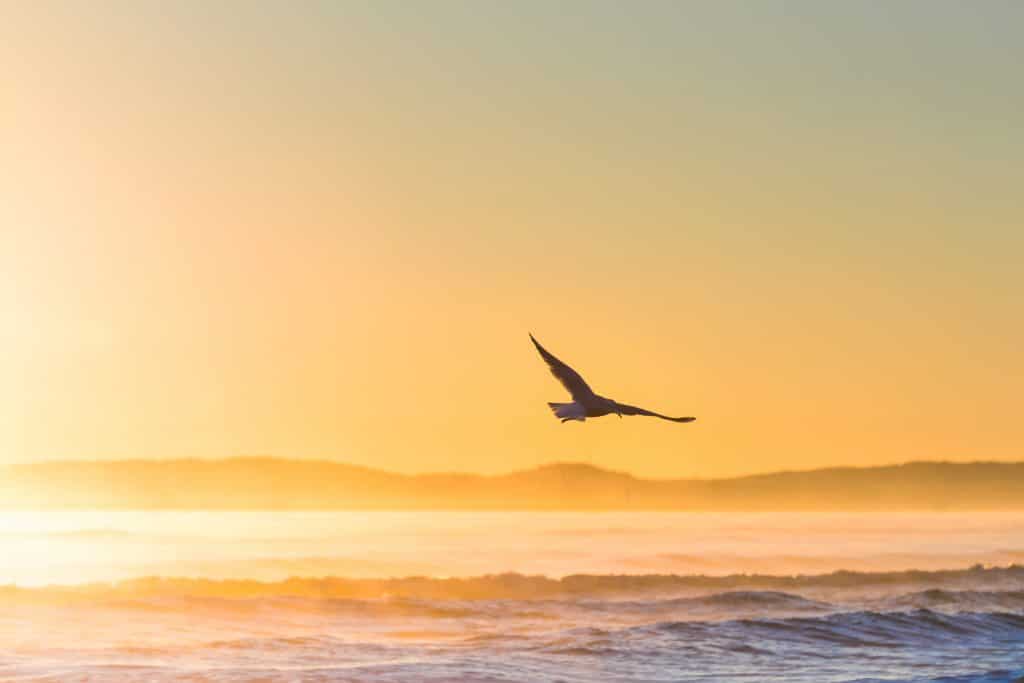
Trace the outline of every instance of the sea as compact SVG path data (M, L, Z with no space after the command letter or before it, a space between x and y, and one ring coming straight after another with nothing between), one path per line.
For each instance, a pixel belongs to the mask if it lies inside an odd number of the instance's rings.
M681 682L688 681L1024 683L1024 513L906 513L422 512L0 511L0 681L379 682Z

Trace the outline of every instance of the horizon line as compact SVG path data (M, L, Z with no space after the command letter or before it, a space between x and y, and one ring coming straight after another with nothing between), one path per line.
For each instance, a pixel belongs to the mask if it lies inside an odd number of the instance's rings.
M922 459L872 465L831 465L798 469L780 469L717 477L681 476L655 477L640 476L627 471L609 468L583 461L564 461L556 460L529 467L488 474L468 471L440 471L404 472L328 458L316 457L265 455L232 455L228 456L193 456L162 458L135 457L131 458L57 458L25 462L3 462L0 467L29 467L51 465L112 464L147 464L225 463L244 461L266 461L340 466L406 478L454 476L494 479L561 467L585 468L609 474L628 477L640 481L726 481L777 475L811 473L842 470L863 471L925 465L973 466L984 465L1017 466L1024 465L1024 460L967 460L963 461Z

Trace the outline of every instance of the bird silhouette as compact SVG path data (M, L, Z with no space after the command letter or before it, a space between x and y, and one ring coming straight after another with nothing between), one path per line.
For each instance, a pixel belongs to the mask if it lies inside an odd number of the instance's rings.
M694 421L696 417L671 417L631 405L619 403L611 399L596 394L576 371L548 351L530 333L530 338L554 377L559 380L573 398L572 403L563 403L549 402L548 404L555 416L563 422L573 420L584 421L588 417L598 417L616 413L620 418L624 415L637 415L650 416L681 423Z

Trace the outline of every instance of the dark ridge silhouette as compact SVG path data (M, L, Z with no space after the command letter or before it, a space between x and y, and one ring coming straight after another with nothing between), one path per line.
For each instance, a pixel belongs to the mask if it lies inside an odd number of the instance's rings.
M1024 509L1024 463L970 463L914 462L901 465L859 468L848 467L776 473L725 479L645 479L584 464L555 464L503 475L443 474L404 475L334 462L294 460L263 457L244 457L216 460L57 461L0 466L0 509L29 509L396 510L688 510L728 511L803 510Z

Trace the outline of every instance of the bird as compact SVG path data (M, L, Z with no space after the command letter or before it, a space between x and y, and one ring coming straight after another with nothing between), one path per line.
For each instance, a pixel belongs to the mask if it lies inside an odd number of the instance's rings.
M549 352L530 334L531 340L552 374L566 389L571 394L573 401L569 403L547 402L554 415L564 423L572 420L584 422L587 417L598 417L616 413L620 418L624 415L635 415L650 416L674 422L683 423L695 421L696 417L671 417L631 405L619 403L611 399L596 394L576 371Z

